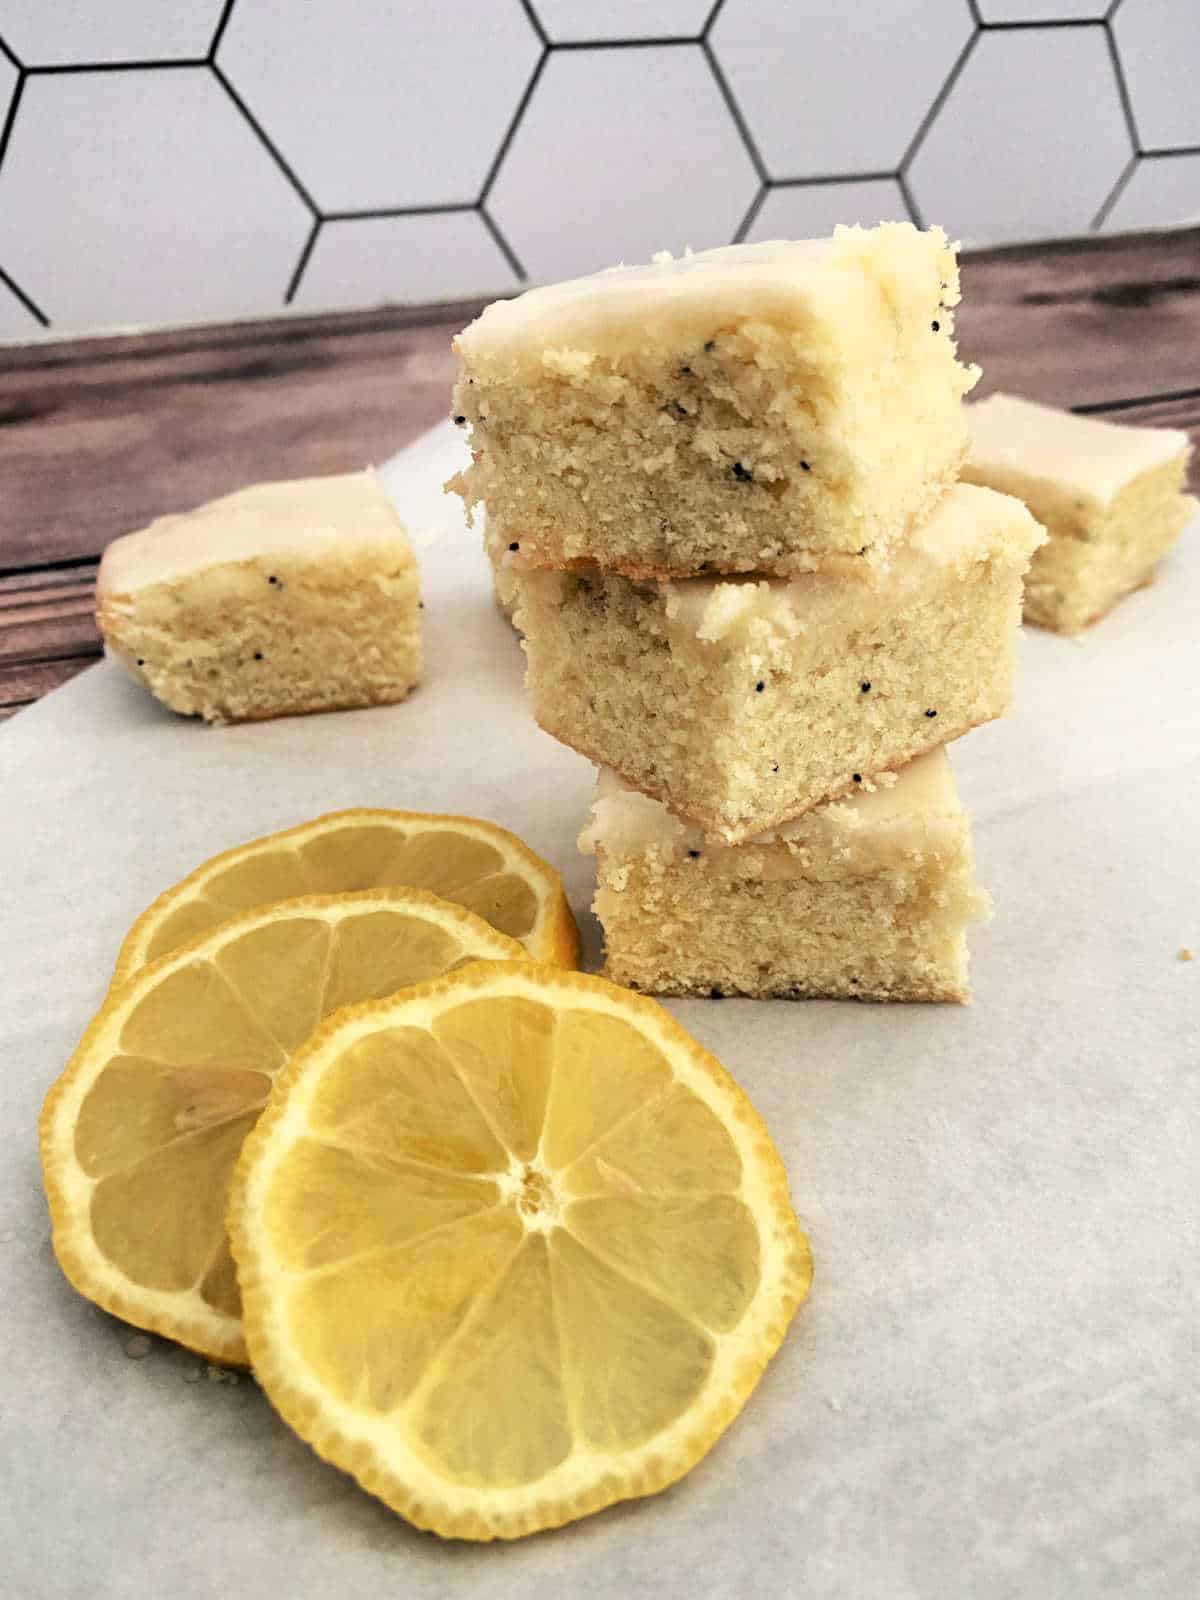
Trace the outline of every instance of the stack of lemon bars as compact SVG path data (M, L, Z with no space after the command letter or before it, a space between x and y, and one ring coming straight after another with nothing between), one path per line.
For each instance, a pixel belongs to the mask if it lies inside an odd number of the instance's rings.
M969 443L963 398L978 374L957 361L952 324L960 289L955 254L940 230L887 223L874 229L840 228L828 239L723 248L544 288L490 307L458 339L457 421L471 429L472 464L455 482L469 509L486 511L487 542L525 638L532 708L541 727L600 766L596 798L580 844L597 857L596 911L605 931L607 975L653 994L964 1001L968 996L965 928L989 909L974 880L971 835L943 746L1008 709L1025 572L1044 532L1018 499L958 481Z

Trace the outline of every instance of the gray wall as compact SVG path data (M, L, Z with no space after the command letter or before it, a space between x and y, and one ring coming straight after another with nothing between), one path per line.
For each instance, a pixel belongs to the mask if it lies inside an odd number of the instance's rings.
M671 249L826 231L836 222L901 217L938 222L967 243L989 243L1181 222L1200 214L1200 0L766 0L295 0L0 0L0 338L399 302L421 304L489 294Z

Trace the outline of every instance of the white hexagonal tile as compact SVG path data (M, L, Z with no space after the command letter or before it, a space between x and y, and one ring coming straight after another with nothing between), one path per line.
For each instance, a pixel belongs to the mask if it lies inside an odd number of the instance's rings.
M400 303L433 303L496 296L519 287L518 280L477 212L455 212L415 216L361 219L327 223L322 228L293 303L315 309L336 309Z
M311 224L308 212L213 75L202 67L116 73L96 72L31 78L27 83L0 176L0 261L59 329L201 320L278 308Z
M8 110L19 76L18 71L4 55L0 54L0 132L4 126Z
M36 338L44 332L42 326L19 298L0 279L0 343L24 342Z
M1114 232L1200 222L1200 153L1190 153L1142 158L1105 221L1103 231Z
M700 47L692 45L559 52L550 56L500 170L488 206L531 278L544 281L581 274L617 263L643 261L660 249L702 248L729 242L756 193L757 176Z
M1200 145L1200 98L1195 90L1200 73L1200 8L1195 0L1124 0L1114 19L1114 34L1124 70L1142 149L1151 150Z
M726 0L709 37L771 176L780 178L875 172L895 169L974 28L966 0L873 0L861 26L853 26L844 6L781 4L776 0Z
M1102 20L1111 6L1113 0L978 0L981 19L986 23L1025 23L1076 20Z
M543 48L518 0L491 0L465 14L459 7L414 0L238 0L218 52L221 67L323 211L353 211L475 201Z
M748 241L821 237L829 233L840 223L872 226L881 221L910 219L899 185L894 179L869 179L828 184L784 186L769 191L747 235Z
M222 0L190 0L185 4L163 0L123 0L106 4L99 0L65 3L60 0L4 0L0 8L0 36L26 66L39 66L190 59L202 59L208 52L221 14Z
M713 7L713 0L606 0L602 7L593 0L535 0L535 10L549 39L555 42L683 37L699 36Z
M917 204L927 221L941 223L952 236L976 244L1065 235L1086 230L1127 162L1131 149L1114 71L1102 27L989 31L980 35L965 66L916 155L907 175Z

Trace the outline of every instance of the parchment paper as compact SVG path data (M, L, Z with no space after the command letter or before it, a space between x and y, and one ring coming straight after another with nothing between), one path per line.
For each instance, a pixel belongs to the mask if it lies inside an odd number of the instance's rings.
M1197 1379L1200 963L1177 960L1181 946L1200 948L1200 660L1200 530L1194 525L1156 583L1077 644L1030 630L1023 644L1015 717L968 735L953 751L996 921L973 936L975 1001L971 1009L706 1001L671 1006L746 1086L781 1148L817 1263L813 1294L746 1411L700 1467L671 1492L511 1546L449 1546L411 1529L291 1436L249 1378L216 1382L196 1356L133 1332L76 1296L53 1262L35 1144L36 1112L101 996L123 929L160 889L220 848L335 807L370 804L480 813L513 828L563 870L595 963L590 864L574 848L593 782L589 765L536 729L522 700L522 653L492 604L486 562L439 489L462 447L447 426L396 458L387 477L412 528L445 530L422 548L429 681L402 707L215 730L169 716L107 663L90 670L0 730L4 1000L0 1022L0 1331L0 1593L7 1597L246 1597L250 1600L655 1595L656 1600L717 1597L1187 1597L1200 1591L1200 1454Z

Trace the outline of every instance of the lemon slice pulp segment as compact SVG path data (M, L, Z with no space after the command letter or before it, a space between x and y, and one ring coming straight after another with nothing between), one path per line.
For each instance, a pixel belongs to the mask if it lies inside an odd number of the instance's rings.
M111 990L45 1102L40 1122L43 1179L50 1207L54 1250L67 1278L86 1297L133 1324L168 1336L218 1361L245 1362L240 1299L224 1227L228 1182L240 1147L266 1102L273 1078L319 1021L340 1006L386 995L476 958L524 960L524 948L470 913L420 890L384 890L338 896L301 898L243 913L139 971L127 984Z
M598 979L533 964L480 964L330 1020L292 1059L238 1160L228 1222L244 1300L246 1338L257 1377L279 1412L317 1450L414 1523L447 1536L485 1539L523 1535L663 1487L690 1469L741 1409L807 1292L812 1272L808 1247L791 1208L783 1166L760 1119L730 1076L659 1005Z
M574 968L579 958L579 933L556 872L513 834L493 823L467 817L378 809L354 809L327 814L301 825L254 840L216 856L160 895L135 922L119 950L113 981L115 987L145 964L241 911L287 898L399 886L421 888L474 912L499 931L522 942L532 959Z

